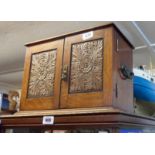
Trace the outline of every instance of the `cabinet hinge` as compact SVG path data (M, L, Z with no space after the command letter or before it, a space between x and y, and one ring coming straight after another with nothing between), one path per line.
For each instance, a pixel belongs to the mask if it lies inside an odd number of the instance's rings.
M119 50L119 40L117 38L116 43L116 52L120 51Z
M115 89L115 95L117 99L118 97L118 87L116 82Z

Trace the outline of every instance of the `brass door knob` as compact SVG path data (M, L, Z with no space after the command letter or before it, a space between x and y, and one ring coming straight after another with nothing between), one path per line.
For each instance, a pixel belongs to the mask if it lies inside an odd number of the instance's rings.
M66 65L65 64L62 70L62 74L61 79L65 81L67 81L68 77L68 66Z

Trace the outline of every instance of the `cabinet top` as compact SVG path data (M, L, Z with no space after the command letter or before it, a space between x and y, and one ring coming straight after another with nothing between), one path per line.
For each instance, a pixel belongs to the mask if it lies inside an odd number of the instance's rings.
M32 46L43 43L56 40L58 39L62 39L66 37L73 36L71 35L76 35L82 33L84 33L88 31L92 31L96 30L103 29L110 27L112 27L121 34L122 37L127 41L130 46L134 49L133 43L132 45L131 43L124 35L117 27L114 23L111 23L109 24L96 27L91 27L93 28L86 29L79 31L69 33L58 36L53 36L55 37L46 38L41 40L33 41L35 42L30 42L25 44L26 47Z

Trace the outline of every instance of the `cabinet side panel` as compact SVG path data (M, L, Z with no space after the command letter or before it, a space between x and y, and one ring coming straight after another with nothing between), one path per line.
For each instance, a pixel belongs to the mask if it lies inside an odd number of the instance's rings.
M133 66L133 52L131 47L122 36L118 31L114 30L113 33L114 37L113 41L114 45L113 50L113 88L113 106L127 112L133 112L134 108L133 107L133 81L130 79L126 79L126 80L121 77L120 74L119 70L121 65L126 65L132 72Z

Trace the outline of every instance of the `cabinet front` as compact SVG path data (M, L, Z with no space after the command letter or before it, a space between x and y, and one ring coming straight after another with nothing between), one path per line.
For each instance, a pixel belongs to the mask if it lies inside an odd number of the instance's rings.
M113 38L112 37L112 28L106 28L108 29L103 29L87 32L66 37L61 40L46 42L35 45L29 46L27 49L23 81L21 103L21 110L44 110L70 108L84 108L108 106L112 103L112 47Z
M25 66L23 84L22 94L21 101L21 109L24 110L40 110L57 109L59 105L60 88L61 74L62 58L64 41L62 40L57 40L59 41L55 41L38 45L32 46L33 47L28 47L27 50L25 62Z
M61 108L76 108L93 107L97 107L105 105L105 100L107 100L107 104L111 93L111 74L110 70L112 62L111 58L112 50L112 35L110 29L108 30L97 30L88 32L81 34L68 37L65 40L64 57L62 73L61 94L60 100L61 100L60 104ZM109 96L107 99L107 94ZM108 91L107 86L109 89Z

